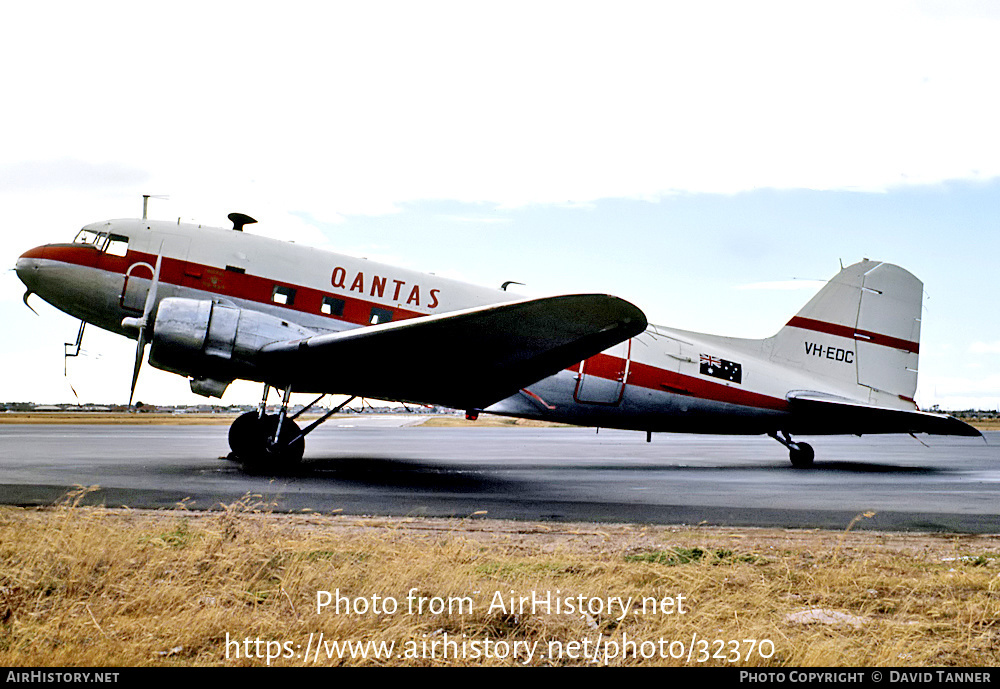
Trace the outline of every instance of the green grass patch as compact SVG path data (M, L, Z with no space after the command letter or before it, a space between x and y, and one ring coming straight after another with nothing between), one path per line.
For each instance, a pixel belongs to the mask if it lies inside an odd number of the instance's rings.
M749 554L740 555L729 549L705 549L698 547L687 548L677 547L661 550L624 556L627 562L647 562L669 566L676 566L702 562L713 564L733 563L738 562L754 564L764 562L764 559L758 556Z

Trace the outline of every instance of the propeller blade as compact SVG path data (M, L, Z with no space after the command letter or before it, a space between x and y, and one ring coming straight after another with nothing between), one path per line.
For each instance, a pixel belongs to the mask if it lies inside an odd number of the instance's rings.
M145 337L145 328L143 325L139 332L137 348L128 407L132 407L133 400L139 374L144 358L146 344Z
M24 303L36 316L39 315L35 309L28 304L28 298L34 293L29 289L24 293L23 298Z
M143 313L138 322L139 331L138 333L136 354L128 406L131 410L139 373L145 356L145 350L147 343L146 337L150 324L150 318L152 311L155 306L163 254L162 243L158 254L151 283L145 301Z
M158 254L154 270L152 281L148 290L142 318L144 326L148 324L148 320L152 310L155 306L162 260L162 246Z

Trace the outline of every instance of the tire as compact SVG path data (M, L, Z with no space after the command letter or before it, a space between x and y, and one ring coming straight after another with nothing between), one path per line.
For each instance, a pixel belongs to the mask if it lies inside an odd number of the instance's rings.
M792 465L796 468L807 468L813 465L815 454L813 449L808 443L795 443L789 447L790 458Z
M255 473L288 471L298 466L304 454L304 439L294 440L300 435L300 428L292 420L284 419L278 441L271 447L269 440L277 427L278 415L265 415L261 420L256 412L247 412L236 419L230 428L228 437L234 460L241 464L244 469Z

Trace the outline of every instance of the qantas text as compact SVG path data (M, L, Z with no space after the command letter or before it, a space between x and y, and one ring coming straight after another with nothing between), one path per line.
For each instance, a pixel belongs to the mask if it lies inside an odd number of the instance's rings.
M348 289L347 282L347 271L344 267L336 266L333 271L330 283L335 287L365 294L367 285L367 295L373 297L386 298L387 291L391 296L391 301L400 302L402 297L406 294L406 304L421 306L421 285L409 285L404 281L396 279L390 279L373 274L366 280L365 274L360 271L356 273ZM431 289L425 292L426 308L436 308L439 304L438 296L440 289Z

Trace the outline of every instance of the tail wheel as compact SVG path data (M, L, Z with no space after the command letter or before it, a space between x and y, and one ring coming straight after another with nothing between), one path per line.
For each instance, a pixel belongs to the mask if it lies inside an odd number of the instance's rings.
M301 431L297 424L287 418L282 422L280 435L274 443L270 442L278 426L278 415L266 415L261 419L256 412L248 412L237 418L230 428L228 436L233 458L247 469L258 470L286 470L299 464L304 454L304 439L300 437Z
M769 432L768 435L786 447L789 451L790 461L795 468L806 468L812 466L815 454L813 448L807 443L793 441L787 431L781 430Z
M813 449L808 443L793 443L789 445L790 460L793 466L797 468L806 468L813 465L815 454Z

